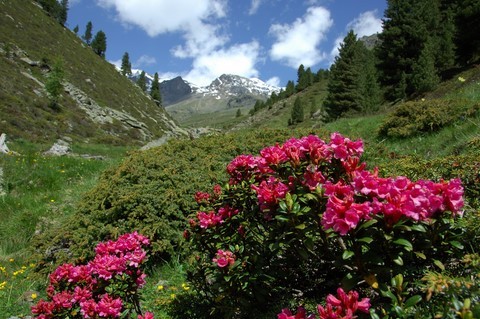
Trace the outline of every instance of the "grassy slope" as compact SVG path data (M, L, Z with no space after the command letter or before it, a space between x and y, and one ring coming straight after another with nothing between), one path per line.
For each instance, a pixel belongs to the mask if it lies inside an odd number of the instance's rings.
M13 53L18 48L24 51L32 61L44 61L51 66L56 59L61 58L64 62L65 78L86 93L100 105L127 112L146 124L154 137L162 136L166 127L160 119L165 112L128 80L117 72L113 66L97 55L72 32L61 26L31 1L3 0L0 4L0 24L2 28L0 35L0 46L3 50L0 59L0 113L2 131L10 135L36 141L53 140L66 132L74 138L106 139L109 131L117 132L124 141L132 142L138 137L133 130L127 131L118 123L101 126L93 123L83 111L77 108L73 100L64 94L60 102L62 111L55 111L49 108L47 98L33 92L43 92L41 86L20 72L29 74L41 82L45 82L45 77L39 67L33 67L21 61ZM122 143L121 138L116 141Z

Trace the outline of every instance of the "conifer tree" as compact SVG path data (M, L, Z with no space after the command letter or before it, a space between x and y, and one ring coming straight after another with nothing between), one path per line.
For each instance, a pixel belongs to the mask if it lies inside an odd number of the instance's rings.
M73 30L73 31L77 36L79 29L79 27L80 26L76 25Z
M93 40L92 41L91 46L94 52L101 57L105 58L106 49L107 45L107 41L106 36L104 32L100 30L96 34Z
M154 77L150 90L150 95L154 101L155 101L158 106L162 105L162 102L160 90L159 77L157 71L154 75Z
M299 92L305 89L308 85L308 76L306 73L305 68L303 64L301 64L298 69L297 72L297 84L296 88L297 92Z
M300 123L304 121L304 108L301 100L300 97L297 97L294 102L294 104L291 113L291 117L289 123L293 124Z
M125 52L122 58L121 69L122 76L123 75L132 75L131 64L130 59L129 61L129 56L128 52Z
M344 39L340 46L339 53L331 67L328 88L328 94L324 102L325 110L328 116L328 120L334 120L338 118L348 111L353 110L360 111L360 96L358 84L360 74L359 61L358 41L353 31L350 31Z
M68 0L63 0L59 3L58 10L57 19L59 23L63 26L66 23L68 15Z
M93 26L91 21L89 21L86 25L85 34L84 32L83 38L86 44L89 45L90 45L92 38L92 30Z
M60 97L63 90L63 84L62 84L64 77L63 61L61 59L57 59L54 64L50 72L47 77L45 85L45 90L47 91L48 97L50 101L50 107L54 108L54 109L58 108L58 101Z
M236 118L243 116L242 115L241 109L239 108L238 107L236 114Z
M412 71L412 85L414 89L417 93L423 93L429 91L433 89L437 86L440 81L435 65L434 55L432 51L432 45L430 41L427 41L424 46L419 58L413 66Z
M456 0L457 13L456 14L456 25L457 29L456 36L457 53L459 62L463 65L474 63L480 61L480 0Z
M145 71L142 71L137 80L137 85L141 88L143 92L145 92L147 91L146 76Z
M287 83L285 91L285 96L288 97L294 94L295 92L295 86L293 81L289 80Z
M378 76L376 67L375 56L372 50L369 50L362 41L358 41L358 48L359 60L358 65L361 69L358 80L359 102L361 113L371 113L377 111L381 103L382 94L378 80Z

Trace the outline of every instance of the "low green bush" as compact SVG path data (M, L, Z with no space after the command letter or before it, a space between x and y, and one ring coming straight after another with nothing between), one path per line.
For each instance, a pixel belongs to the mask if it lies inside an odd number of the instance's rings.
M443 127L468 117L475 116L480 108L480 104L465 100L435 100L408 101L397 106L393 112L387 116L383 123L378 130L378 136L383 137L405 138L416 135L421 133L437 131Z
M105 171L95 187L85 195L71 218L59 224L47 223L32 240L38 273L49 273L58 265L67 262L79 262L86 261L93 257L92 248L99 242L109 239L115 239L121 234L134 231L140 232L152 240L152 256L149 260L150 264L162 260L168 260L172 255L176 256L184 251L182 233L186 225L186 216L195 208L194 195L196 191L209 189L212 184L225 182L225 165L238 154L256 152L265 145L282 141L295 135L291 130L261 130L201 138L194 140L173 140L162 146L144 151L133 152L117 167Z

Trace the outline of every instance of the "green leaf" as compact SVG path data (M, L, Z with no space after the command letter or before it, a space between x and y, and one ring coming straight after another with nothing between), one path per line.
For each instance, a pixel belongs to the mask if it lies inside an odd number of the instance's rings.
M407 240L402 238L400 238L392 242L398 245L404 246L405 250L410 251L414 250L413 249L413 246L410 241Z
M420 232L426 232L426 231L425 227L421 224L414 224L416 225L412 225L411 228L412 230Z
M404 307L408 308L413 306L420 302L422 299L423 298L419 295L415 295L406 300Z
M294 227L297 229L298 229L302 230L306 228L306 226L304 223L296 226Z
M402 266L404 265L403 259L399 256L393 260L397 265Z
M450 244L454 247L458 249L463 250L464 248L464 247L460 242L456 241L450 241Z
M369 237L364 237L357 240L360 242L366 242L364 243L370 244L373 240L373 238Z
M377 223L378 221L376 219L372 219L366 222L361 224L358 228L358 230L365 229L363 228L367 228Z
M433 261L435 265L443 271L445 270L445 267L441 261L434 259Z
M385 291L381 290L381 292L382 296L390 298L393 302L394 304L398 304L398 300L396 296L389 290Z
M345 250L342 255L343 260L345 260L350 259L353 255L354 257L354 252L349 250Z
M426 257L424 253L418 252L414 252L415 255L420 258L424 260L426 259Z

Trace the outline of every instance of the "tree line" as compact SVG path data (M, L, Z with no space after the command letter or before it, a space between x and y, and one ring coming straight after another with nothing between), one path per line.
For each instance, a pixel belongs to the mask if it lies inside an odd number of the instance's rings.
M443 80L447 78L457 70L478 62L480 57L480 0L388 0L383 20L383 31L378 36L378 44L371 50L367 50L363 42L351 30L344 39L340 47L339 53L330 69L330 76L328 88L328 95L324 103L324 107L327 114L327 120L333 120L351 112L374 112L382 102L394 102L414 97L434 89Z

